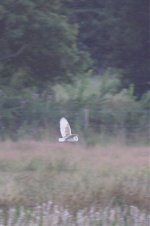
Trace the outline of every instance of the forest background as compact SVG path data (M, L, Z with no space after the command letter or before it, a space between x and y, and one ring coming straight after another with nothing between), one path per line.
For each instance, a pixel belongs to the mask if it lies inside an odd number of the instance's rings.
M14 140L21 138L30 138L41 139L46 135L54 140L58 137L59 119L63 116L67 117L73 128L80 134L81 140L85 141L89 144L93 144L97 142L108 142L117 137L121 140L127 143L141 142L145 144L149 144L150 130L150 99L149 38L149 5L147 0L129 0L125 1L115 0L107 0L103 1L99 0L78 0L74 1L70 0L13 0L6 0L1 2L0 7L0 115L0 138L3 140L10 138Z

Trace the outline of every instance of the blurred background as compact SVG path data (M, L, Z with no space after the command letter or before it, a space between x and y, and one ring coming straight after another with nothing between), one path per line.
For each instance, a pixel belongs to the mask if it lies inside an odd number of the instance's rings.
M107 0L103 1L99 0L78 0L74 1L70 0L25 0L6 0L1 2L0 9L0 118L0 140L12 139L15 140L26 138L34 138L38 140L47 137L53 141L57 140L59 136L59 118L66 117L70 122L73 132L79 133L81 142L91 145L99 142L106 143L118 140L127 144L140 143L145 144L149 144L150 132L150 90L149 47L149 5L147 0L129 0L125 1L113 0Z

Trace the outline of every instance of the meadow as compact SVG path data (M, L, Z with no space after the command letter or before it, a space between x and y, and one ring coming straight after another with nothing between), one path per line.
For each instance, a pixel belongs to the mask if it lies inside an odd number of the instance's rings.
M76 144L63 144L53 143L46 140L42 141L25 140L14 142L9 140L0 143L0 226L9 226L13 225L18 226L36 225L51 226L55 225L66 226L80 225L85 226L150 226L150 147L132 147L116 144L102 146L96 145L92 147Z

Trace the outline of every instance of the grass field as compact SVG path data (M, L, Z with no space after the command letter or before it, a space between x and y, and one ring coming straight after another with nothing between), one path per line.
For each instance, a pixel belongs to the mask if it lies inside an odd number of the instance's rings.
M0 225L44 225L60 225L71 226L75 225L92 226L96 225L107 226L150 226L150 154L150 147L129 147L118 145L105 146L85 147L79 145L51 143L47 141L38 142L32 140L15 142L7 141L0 143L0 216L1 221ZM40 211L38 217L36 218L38 210Z

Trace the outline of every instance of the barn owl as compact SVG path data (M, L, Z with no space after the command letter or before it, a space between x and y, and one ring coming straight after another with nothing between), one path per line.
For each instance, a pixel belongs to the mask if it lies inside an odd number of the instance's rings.
M62 138L59 138L58 141L61 142L77 142L78 140L78 136L77 134L73 134L71 133L71 129L69 124L66 118L65 119L64 117L60 119L60 132L62 136Z

